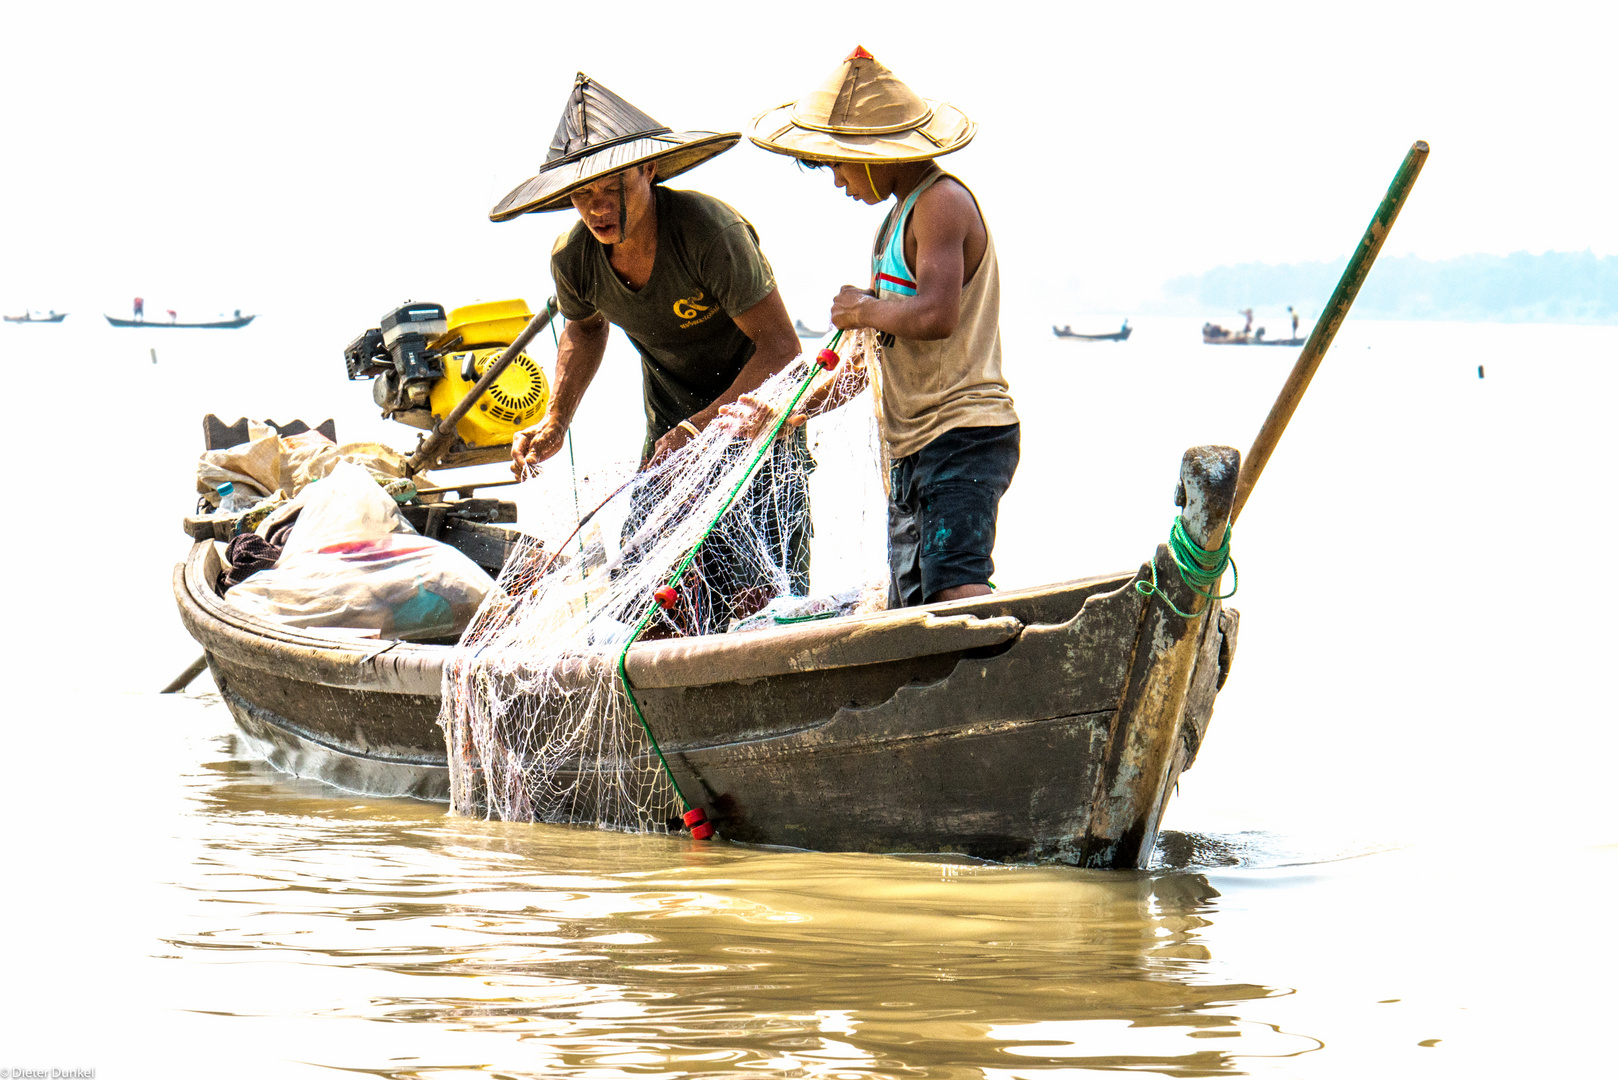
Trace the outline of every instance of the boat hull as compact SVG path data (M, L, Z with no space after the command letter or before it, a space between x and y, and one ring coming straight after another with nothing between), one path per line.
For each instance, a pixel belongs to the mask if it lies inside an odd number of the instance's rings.
M1235 337L1225 338L1215 338L1204 336L1203 343L1209 345L1232 346L1259 346L1298 347L1304 345L1307 339L1303 338L1277 339L1272 340L1249 338L1244 339Z
M122 328L167 328L171 329L198 328L232 329L245 327L255 319L257 315L249 315L227 320L195 323L186 323L123 319L116 318L109 315L103 315L111 326Z
M1101 868L1141 867L1149 859L1172 780L1193 759L1234 644L1235 612L1216 610L1197 622L1196 670L1152 761L1143 766L1120 723L1139 669L1138 645L1150 601L1132 586L1151 572L1142 570L940 605L753 633L637 644L629 653L630 680L682 788L729 840L837 851L952 852L994 860L1054 859ZM175 570L175 592L186 627L202 645L222 696L243 732L276 768L360 793L442 800L448 796L447 757L437 718L446 646L339 640L256 622L212 592L219 558L206 540ZM1125 792L1141 807L1120 815L1107 801L1148 773L1148 792Z

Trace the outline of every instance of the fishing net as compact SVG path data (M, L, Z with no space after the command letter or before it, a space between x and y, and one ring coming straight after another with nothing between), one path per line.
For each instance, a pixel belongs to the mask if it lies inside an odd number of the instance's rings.
M806 358L796 361L752 394L760 417L785 416L794 401L849 402L796 428L769 420L751 437L739 436L717 421L672 455L636 472L622 465L581 467L564 453L548 461L531 483L545 487L544 510L524 524L528 532L445 665L440 721L449 749L452 812L507 820L585 823L612 828L659 831L678 826L684 802L659 757L653 729L624 685L623 658L633 640L741 632L818 615L880 608L887 597L883 446L865 374L876 360L861 337L844 342L842 361L828 373Z

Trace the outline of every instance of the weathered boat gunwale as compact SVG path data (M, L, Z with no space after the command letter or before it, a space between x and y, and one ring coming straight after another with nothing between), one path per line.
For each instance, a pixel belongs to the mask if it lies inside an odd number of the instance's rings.
M990 614L992 610L1049 607L1059 598L1073 602L1075 611L1089 595L1114 588L1133 575L1114 574L896 612L877 612L746 634L637 643L629 652L627 665L636 688L701 687L716 682L875 663L914 656L992 647L1014 638L1026 624L1014 614ZM174 587L183 618L194 637L214 639L238 662L284 670L290 661L304 678L322 685L419 694L438 694L448 646L337 637L302 631L255 618L229 605L211 588L221 564L213 541L199 541L175 571ZM753 656L759 666L734 671L736 657ZM902 643L882 640L903 635ZM693 676L691 670L700 667L705 675Z

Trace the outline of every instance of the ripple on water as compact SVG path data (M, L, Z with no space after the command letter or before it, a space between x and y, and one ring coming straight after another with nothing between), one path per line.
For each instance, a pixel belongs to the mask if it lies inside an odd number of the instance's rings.
M325 1049L300 1060L387 1076L448 1076L498 1060L502 1075L696 1075L736 1073L809 1076L986 1075L984 1069L1126 1067L1220 1072L1247 1058L1297 1052L1297 1039L1242 1018L1240 1006L1286 991L1222 977L1203 938L1221 898L1203 875L1179 871L1109 874L1050 867L1011 867L949 857L839 855L691 843L682 839L451 818L425 803L340 797L326 787L278 777L230 743L189 774L189 813L197 847L171 886L181 901L160 952L181 958L185 975L171 981L177 1007L288 1031ZM447 1056L388 1064L357 1031L379 1022L442 1049Z

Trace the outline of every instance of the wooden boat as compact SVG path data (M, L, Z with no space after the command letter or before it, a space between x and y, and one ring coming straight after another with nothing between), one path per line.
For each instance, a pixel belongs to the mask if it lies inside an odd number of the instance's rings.
M1217 600L1219 572L1195 588L1166 544L1139 569L952 602L740 633L639 642L626 650L622 668L680 786L728 839L823 850L954 852L991 859L1055 859L1097 869L1147 866L1176 780L1194 762L1234 657L1239 617ZM448 787L447 757L437 719L449 645L370 641L292 630L244 615L214 590L220 562L213 521L197 518L194 546L172 579L179 609L239 727L276 767L362 793L444 798ZM1182 509L1174 539L1211 553L1221 549L1344 318L1425 161L1428 145L1412 146L1337 284L1321 320L1264 421L1246 461L1231 447L1195 446L1183 456L1175 501ZM413 508L418 525L493 570L509 557L513 535L498 524L508 504L467 498ZM550 306L505 350L501 364L515 355L549 319ZM434 431L446 438L469 396Z
M627 675L683 791L702 801L723 838L822 850L955 852L995 860L1058 860L1098 869L1146 866L1175 780L1194 760L1234 654L1238 614L1192 591L1165 545L1140 569L958 601L743 633L637 643L627 654ZM444 739L437 721L447 645L346 638L262 622L232 607L214 590L221 559L204 519L189 519L201 536L172 580L183 622L203 648L216 684L243 734L279 769L361 793L445 800L449 783ZM1217 549L1230 519L1240 455L1227 447L1198 447L1186 453L1179 490L1187 530L1199 544ZM488 521L509 505L483 499L411 508L420 526L494 571L510 553L515 532Z
M1204 322L1202 329L1203 343L1213 345L1292 346L1302 346L1308 339L1295 336L1285 339L1265 339L1266 329L1262 326L1255 328L1253 324L1253 313L1251 308L1239 312L1247 318L1243 329L1232 331L1211 322ZM1295 329L1297 320L1294 316L1293 323Z
M1274 346L1289 346L1296 347L1304 345L1307 339L1303 337L1295 337L1284 339L1265 339L1262 326L1254 333L1239 331L1230 331L1211 323L1203 326L1203 343L1213 345Z
M794 327L798 337L817 339L825 337L830 331L818 331L808 327L800 319L794 321Z
M12 323L60 323L66 318L68 313L58 313L52 310L48 315L42 316L27 312L20 316L0 316L4 321Z
M1127 341L1132 331L1126 319L1120 330L1109 334L1085 334L1073 332L1070 325L1058 328L1053 325L1053 332L1056 337L1062 339L1097 341Z
M232 329L245 327L255 319L256 315L243 316L238 313L234 318L203 322L169 322L153 320L120 319L109 315L103 315L112 326L124 328L209 328Z

